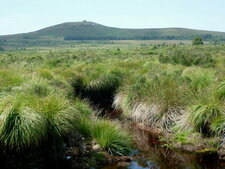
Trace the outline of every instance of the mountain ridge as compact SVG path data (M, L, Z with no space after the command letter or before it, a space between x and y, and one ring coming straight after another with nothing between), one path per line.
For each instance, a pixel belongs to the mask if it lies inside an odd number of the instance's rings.
M144 28L140 29L128 28L121 28L111 27L100 24L93 22L84 21L82 22L66 22L59 24L51 26L35 31L27 33L16 34L10 35L0 35L0 42L4 44L4 42L9 41L25 43L34 42L37 44L41 41L55 41L59 40L61 41L82 40L191 40L196 37L201 37L205 40L212 40L216 39L223 40L225 39L225 32L212 31L192 29L186 28L173 27L169 28Z

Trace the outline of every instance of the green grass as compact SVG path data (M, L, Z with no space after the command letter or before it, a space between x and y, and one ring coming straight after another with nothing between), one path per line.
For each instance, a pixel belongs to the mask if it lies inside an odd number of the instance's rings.
M124 131L121 125L111 120L98 117L98 110L93 110L91 106L102 108L114 106L118 110L123 112L121 119L130 119L138 123L142 123L175 136L177 131L178 133L176 141L184 143L192 142L188 135L191 131L190 137L202 139L206 137L210 140L217 137L222 139L224 132L224 91L225 54L223 46L215 45L204 45L199 47L187 46L181 44L176 46L171 44L152 44L146 41L118 41L110 44L90 43L81 42L76 45L57 48L30 48L26 50L14 51L5 51L0 53L0 142L8 148L20 151L39 146L44 142L53 139L62 139L74 132L78 132L84 136L94 140L104 150L116 155L128 154L130 147L130 135ZM180 53L185 57L185 62L192 63L195 56L202 61L197 64L185 64L179 61L175 63L159 61L161 56L173 57L174 51ZM209 65L208 61L202 58L209 55L213 60L213 65Z
M7 69L1 69L0 72L0 82L1 80L0 87L0 92L3 91L8 91L12 89L10 88L21 85L23 81L23 76L22 78L20 74L15 71L17 70Z
M212 132L212 133L218 136L222 136L223 137L225 133L225 116L223 115L219 116L218 117L213 119L211 123L210 128Z
M1 113L1 129L0 135L1 141L6 147L20 151L22 151L30 147L40 145L43 141L48 139L48 137L60 137L65 135L72 131L73 127L73 123L75 120L75 110L68 101L63 96L59 94L57 95L50 92L51 88L48 84L43 81L39 80L37 85L37 81L32 80L19 88L14 90L9 94L1 99L1 103L0 107Z
M213 82L214 76L214 70L206 69L196 67L192 67L184 70L182 76L187 79L186 80L190 82L189 85L192 91L195 92L195 93L200 91L208 86Z
M199 65L197 66L208 67L213 67L215 64L215 60L210 53L202 53L201 51L190 49L183 48L183 49L176 48L171 50L166 54L160 55L159 60L162 63L182 64L182 65L186 66Z
M216 97L221 100L224 100L225 98L225 82L222 82L219 86L216 92L215 93Z
M114 122L112 122L105 120L97 120L92 131L92 136L101 147L111 154L118 155L128 155L128 154L130 151L131 146L130 148L131 139L129 135L124 131L122 131L118 124Z
M113 71L108 73L103 73L94 79L90 79L90 77L80 76L75 75L72 79L70 83L73 88L74 95L84 99L84 98L89 100L89 102L95 105L111 105L113 101L113 97L116 93L116 91L119 87L123 80L123 74L120 72Z
M46 135L47 131L46 124L46 119L40 114L34 111L32 108L25 106L22 98L18 96L14 97L10 97L5 100L1 100L1 107L0 107L2 114L1 112L0 134L1 141L6 147L10 148L15 149L18 151L22 151L28 147L33 146L37 146L43 139Z
M209 126L211 122L213 119L218 117L222 115L223 113L223 108L219 103L215 102L213 100L206 103L198 104L191 107L190 114L190 121L193 125L195 129L199 132L209 134L206 132L209 132Z
M110 120L98 119L93 119L84 115L80 114L78 114L77 119L77 121L75 125L75 128L79 133L88 138L93 138L97 144L99 144L101 148L111 154L116 155L128 155L131 149L131 138L127 132L123 131L118 123L109 121Z

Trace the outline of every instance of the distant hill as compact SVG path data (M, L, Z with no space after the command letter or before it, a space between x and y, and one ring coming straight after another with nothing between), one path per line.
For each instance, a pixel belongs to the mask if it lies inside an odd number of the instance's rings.
M33 32L20 34L0 36L0 45L9 42L17 44L22 42L23 44L30 43L37 44L46 41L46 43L50 41L54 46L54 41L59 41L82 40L190 40L197 36L201 37L205 40L221 39L225 39L225 33L223 32L207 31L190 29L182 28L168 28L146 29L125 29L110 27L95 23L83 21L84 22L69 22L49 27Z

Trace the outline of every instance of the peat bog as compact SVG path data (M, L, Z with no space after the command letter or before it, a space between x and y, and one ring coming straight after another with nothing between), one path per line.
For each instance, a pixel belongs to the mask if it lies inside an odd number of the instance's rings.
M97 44L81 42L73 45L48 48L37 47L29 47L25 50L6 50L0 52L0 138L1 152L0 159L3 168L84 168L130 168L134 169L143 168L224 168L223 161L225 151L224 140L225 114L224 110L225 88L225 70L224 66L225 60L225 47L221 44L207 44L200 46L192 46L188 44L154 43L150 41L117 41L110 43L103 41Z

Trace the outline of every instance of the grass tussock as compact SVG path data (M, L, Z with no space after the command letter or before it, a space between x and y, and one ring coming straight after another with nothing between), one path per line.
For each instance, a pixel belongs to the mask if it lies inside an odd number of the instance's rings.
M0 136L1 140L6 147L22 151L27 148L39 145L42 141L46 140L51 137L60 137L65 135L72 131L73 127L73 123L75 120L75 115L73 107L66 99L59 95L54 94L49 91L52 91L51 87L44 83L37 83L33 79L29 83L25 84L20 88L14 90L12 94L10 94L6 97L2 98L0 106L1 114L0 116L1 120L0 124L1 128Z
M4 91L8 91L11 90L12 87L18 86L22 84L23 82L23 78L17 73L13 70L2 69L4 70L0 70L0 82L1 80L0 87L0 92Z
M103 119L93 119L84 115L78 115L77 117L77 121L75 125L76 130L84 136L87 137L92 138L97 142L95 143L99 144L102 149L107 151L109 153L115 155L128 155L131 149L131 138L127 132L123 131L119 124L118 123Z
M42 115L44 115L44 116L47 121L49 132L49 133L54 135L61 136L68 134L71 130L72 132L73 124L74 120L75 122L75 116L74 109L65 98L60 98L60 96L54 95L53 96L49 96L42 100L41 103L42 105L39 110Z
M193 93L194 92L199 92L203 89L207 87L211 84L212 84L214 76L214 71L210 71L206 69L199 68L193 67L195 68L188 68L183 71L182 76L189 82L189 86Z
M46 123L46 119L40 114L36 112L31 108L25 105L24 104L22 99L20 98L15 98L9 97L8 99L4 101L1 105L1 111L2 113L0 117L1 118L0 129L0 135L1 141L6 147L14 149L21 151L26 148L32 146L37 146L42 140L46 135L47 131Z
M114 95L115 95L116 91L121 83L123 78L123 77L122 73L118 72L111 72L106 74L100 75L97 79L93 79L88 82L89 81L85 80L85 77L80 76L74 77L71 83L71 84L74 90L75 95L79 96L80 98L87 99L94 105L101 105L108 106L112 104Z
M100 146L108 152L115 155L127 155L130 151L130 137L127 132L122 131L120 126L118 123L112 122L105 120L97 120L92 131L92 135L93 137Z
M225 98L225 82L222 82L219 86L215 93L216 98L218 98L220 100L224 100Z
M213 119L218 117L222 115L223 115L223 109L220 104L216 103L218 102L211 102L194 105L190 110L190 115L189 119L193 126L194 126L195 130L201 133L206 134L210 131L210 124Z
M153 126L157 126L164 129L169 130L170 126L176 121L178 116L181 114L182 108L185 104L186 98L188 97L184 93L187 89L184 83L182 86L181 76L180 78L180 82L176 76L172 74L162 74L162 75L146 78L148 77L139 77L136 82L132 85L128 87L121 89L121 94L116 96L114 103L115 107L120 108L127 111L124 112L132 112L128 115L133 119L138 122L144 122Z
M215 118L211 121L210 128L213 134L215 134L215 135L224 137L225 133L225 115L220 115L222 116L219 116Z

